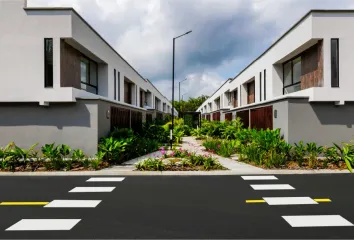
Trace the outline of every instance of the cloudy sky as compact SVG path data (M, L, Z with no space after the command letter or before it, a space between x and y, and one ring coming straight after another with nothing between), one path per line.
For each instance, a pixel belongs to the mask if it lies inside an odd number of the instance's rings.
M172 52L172 39L190 30L193 32L181 38L176 41L175 76L176 82L186 79L189 79L181 84L181 94L185 94L184 98L199 96L203 94L210 95L227 79L236 75L299 19L311 9L354 9L354 0L28 0L28 6L58 6L73 7L137 70L146 78L150 79L166 97L171 98ZM176 84L175 96L178 96L178 84Z

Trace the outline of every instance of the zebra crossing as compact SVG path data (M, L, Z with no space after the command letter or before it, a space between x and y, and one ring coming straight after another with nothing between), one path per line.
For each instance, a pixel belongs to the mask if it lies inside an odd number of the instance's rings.
M341 227L354 226L351 222L339 215L292 215L290 216L280 216L292 227ZM307 196L303 196L299 197L262 197L262 200L246 200L246 203L266 203L271 206L284 205L316 205L322 202L331 202L331 199L313 199ZM261 190L266 190L270 191L275 190L296 190L294 187L288 184L250 184L250 186L254 191ZM242 179L246 181L259 180L279 180L276 176L263 175L265 176L241 176Z
M7 231L66 231L70 230L78 224L82 219L21 219L21 220L4 230ZM41 204L31 204L34 205L44 205L44 208L96 208L103 200L72 200L68 199L66 200L54 200L50 202L41 202ZM91 187L79 186L81 187L76 187L69 191L69 193L73 193L73 195L83 193L109 193L113 191L116 187L112 186L108 187ZM122 177L92 177L85 182L121 182L126 178ZM8 205L14 205L13 203Z

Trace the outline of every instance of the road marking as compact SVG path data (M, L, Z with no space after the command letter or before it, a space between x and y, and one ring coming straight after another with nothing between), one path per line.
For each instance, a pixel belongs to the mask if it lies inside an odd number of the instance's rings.
M18 222L5 230L6 231L34 231L63 230L70 230L82 219L23 219Z
M269 204L267 205L301 205L314 204L318 204L318 203L309 197L264 197L266 198L262 198Z
M90 192L111 192L116 188L114 187L75 187L75 188L69 191L70 192L81 192L81 193L85 192L89 193Z
M278 178L274 176L240 176L244 179L242 180L278 180Z
M288 184L258 184L254 185L249 185L255 190L294 190L295 188Z
M100 200L53 200L53 201L48 204L49 205L43 206L46 208L94 208L102 201Z
M98 177L94 177L89 179L85 182L120 182L124 180L126 178L124 177L104 177L102 178Z
M314 201L319 202L331 202L331 200L327 198L323 198L325 199L313 199Z
M354 226L351 222L348 221L344 218L339 215L305 215L301 216L281 216L293 227L325 227L344 226Z
M0 205L13 206L28 206L32 205L30 206L37 205L46 205L50 202L1 202Z
M265 203L265 200L246 200L246 203Z

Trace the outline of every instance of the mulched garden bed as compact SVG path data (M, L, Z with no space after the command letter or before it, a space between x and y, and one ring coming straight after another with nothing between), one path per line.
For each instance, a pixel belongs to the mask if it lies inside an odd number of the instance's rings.
M344 161L339 161L338 164L328 163L326 167L323 161L319 161L315 167L310 167L308 163L309 162L304 162L301 167L300 165L299 167L299 163L295 161L290 161L285 164L287 165L283 165L277 168L275 167L269 168L264 165L256 165L254 162L250 161L237 161L240 162L250 164L250 165L258 167L265 169L279 169L298 170L318 170L322 169L337 170L345 170L348 168L347 167Z

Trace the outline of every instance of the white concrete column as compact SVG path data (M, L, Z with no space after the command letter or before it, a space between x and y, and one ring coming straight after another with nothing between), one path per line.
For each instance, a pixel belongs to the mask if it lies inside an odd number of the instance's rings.
M324 39L323 40L323 81L324 84L323 87L331 88L331 50L330 41L332 41L328 38Z

